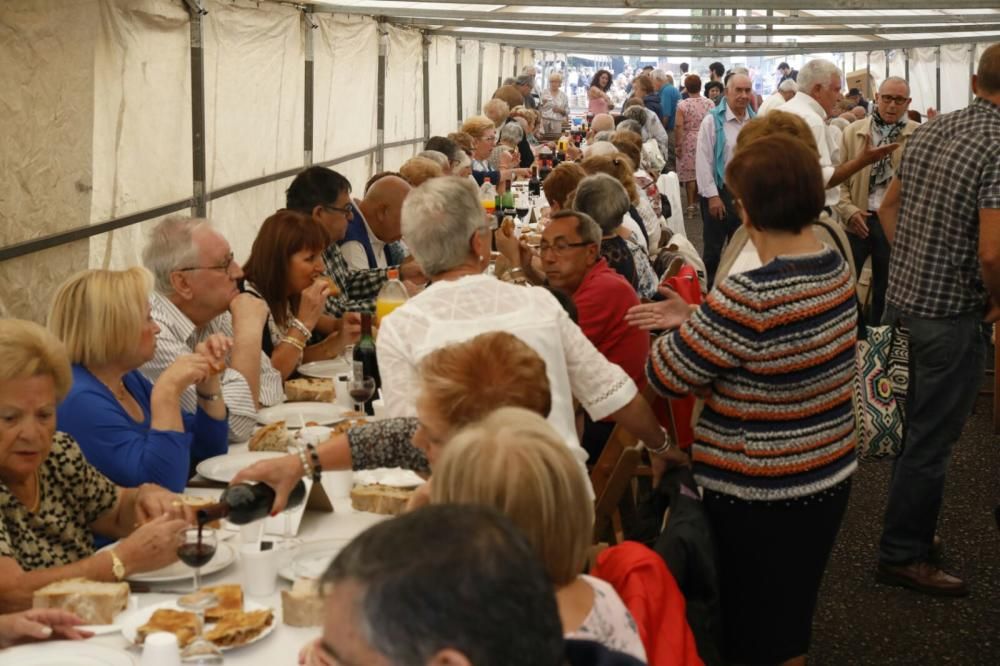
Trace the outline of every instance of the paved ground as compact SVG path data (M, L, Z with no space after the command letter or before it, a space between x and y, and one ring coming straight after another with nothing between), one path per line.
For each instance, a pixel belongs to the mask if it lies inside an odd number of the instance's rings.
M942 664L1000 666L1000 533L992 516L993 509L1000 501L1000 435L993 435L990 398L981 396L953 456L938 530L944 540L944 567L969 581L972 591L966 599L939 599L876 584L874 574L878 542L891 469L891 463L864 463L855 477L848 511L826 574L815 619L810 664L814 666L869 664L910 666ZM702 247L701 220L697 216L686 220L687 234L699 251Z

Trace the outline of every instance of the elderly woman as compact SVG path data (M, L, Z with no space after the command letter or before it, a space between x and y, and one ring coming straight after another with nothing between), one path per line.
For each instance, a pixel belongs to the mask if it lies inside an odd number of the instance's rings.
M606 114L613 108L614 104L612 99L609 94L612 83L612 75L608 70L600 69L594 75L590 83L587 94L588 98L588 113L593 115L602 114Z
M519 122L511 122L502 126L499 131L497 144L491 153L489 160L490 164L497 164L501 170L509 170L518 163L519 157L518 147L526 134Z
M489 265L491 238L475 186L467 180L440 177L410 193L402 212L403 236L414 257L433 283L385 318L379 332L377 347L386 405L390 416L413 416L416 412L419 361L437 348L490 331L505 330L522 339L544 359L554 402L549 420L581 461L586 457L577 439L572 398L576 397L595 421L609 417L625 426L653 450L665 454L670 446L650 409L624 371L607 361L583 334L549 292L541 288L513 286L483 273Z
M655 214L648 197L637 185L633 162L625 155L617 151L613 154L587 157L581 164L588 174L604 173L617 179L625 188L630 200L630 206L623 220L624 227L635 234L634 241L642 246L647 253L657 250L662 233L661 218Z
M169 517L180 512L173 504L178 497L153 484L130 489L117 486L87 462L71 436L56 431L56 412L59 401L68 393L73 374L63 345L43 327L22 320L0 319L0 483L0 612L30 608L34 591L50 583L78 576L99 581L122 580L126 575L155 570L176 560L176 537L187 521ZM114 548L94 554L93 533L121 539Z
M301 363L332 358L336 356L359 335L359 327L353 317L339 320L325 314L326 300L331 291L330 282L325 278L323 253L331 241L324 227L315 224L309 216L290 210L280 210L265 220L253 244L250 256L243 268L244 274L243 290L265 301L269 308L269 314L262 336L262 349L270 358L272 364L286 380ZM315 332L324 337L322 342L308 345Z
M437 466L431 496L432 503L472 504L492 507L505 514L525 535L542 562L556 590L556 596L564 633L569 638L592 640L646 662L646 655L635 621L612 586L605 581L580 573L585 569L594 527L594 509L588 493L587 481L575 473L575 461L562 444L558 435L541 417L522 409L504 407L455 436L447 445Z
M512 180L516 176L526 176L530 173L525 169L502 168L498 162L491 161L492 154L497 140L497 129L489 118L482 116L473 116L465 121L462 126L461 132L469 135L473 141L473 146L470 156L472 163L472 175L478 184L482 185L486 178L490 179L499 191L508 180Z
M346 434L335 435L316 447L323 470L362 469L397 466L425 473L436 463L441 446L454 433L502 406L520 407L545 417L551 410L551 397L545 363L534 350L518 338L506 332L498 331L481 334L463 342L448 345L428 354L420 363L416 416L382 420L350 429ZM278 498L275 509L280 510L293 487L306 472L298 455L292 455L259 462L239 473L233 482L249 480L266 482L277 490Z
M644 247L638 243L633 234L622 225L623 219L628 219L629 199L625 188L614 178L604 173L598 173L581 181L574 195L573 208L591 216L602 229L601 254L607 261L610 267L623 276L635 289L640 298L651 299L656 295L658 282Z
M450 170L450 163L444 155L435 151L425 151L422 154L409 159L400 166L399 175L412 187L417 187L427 180L445 175L445 165ZM433 158L428 155L438 156Z
M656 113L645 106L643 102L635 97L626 102L623 112L623 119L635 121L642 129L642 137L643 142L654 140L662 156L666 156L668 152L668 135Z
M824 205L824 185L816 155L804 142L783 133L754 140L751 149L736 152L726 169L725 182L740 203L740 215L761 259L761 267L726 279L709 294L705 303L693 309L677 296L668 297L669 314L659 323L677 330L656 340L646 372L653 388L666 395L696 394L706 400L695 433L694 470L718 547L725 658L733 663L806 663L812 620L822 576L847 506L851 477L857 467L855 427L852 404L857 316L851 270L841 256L809 231ZM639 305L628 316L648 316L651 305Z
M88 462L117 485L131 487L151 482L182 493L193 467L202 460L227 452L227 411L221 398L220 375L233 342L217 333L197 345L195 353L178 356L152 384L138 369L154 357L159 326L150 316L151 275L143 269L136 267L123 271L87 270L70 277L57 291L49 314L49 327L63 342L72 365L73 385L57 411L59 428L77 441ZM192 384L199 399L196 413L184 413L181 407L181 397Z
M685 188L687 193L688 211L692 214L696 208L697 196L695 166L695 160L699 128L704 117L715 108L715 104L709 99L701 95L702 82L698 74L691 74L686 78L684 83L688 96L678 104L675 126L675 141L677 157L677 167L678 179Z
M636 185L650 203L652 209L658 220L662 222L662 199L656 183L656 177L643 167L643 156L641 138L633 132L619 130L614 133L611 142L617 150L628 157L633 166L633 175ZM662 230L662 224L658 224L653 230L655 238L651 237L650 246L659 247Z
M586 173L580 165L574 162L562 162L552 170L542 183L542 189L549 204L550 211L554 213L567 208L567 202L579 183L586 177Z
M569 102L567 96L561 89L563 78L559 72L552 72L548 78L548 88L541 93L540 102L540 111L542 116L543 132L546 136L560 135L562 131L563 123L569 118Z

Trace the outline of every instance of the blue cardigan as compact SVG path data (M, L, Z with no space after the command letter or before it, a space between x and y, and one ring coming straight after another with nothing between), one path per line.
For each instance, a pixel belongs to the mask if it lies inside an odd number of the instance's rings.
M102 473L121 487L134 487L144 483L155 483L176 492L182 492L190 476L191 468L203 459L227 453L228 424L227 419L215 420L199 409L195 414L183 413L185 433L150 429L152 383L136 370L124 375L125 386L142 408L144 418L141 424L130 417L111 392L82 365L74 364L73 369L73 386L57 410L57 427L75 438L88 461Z

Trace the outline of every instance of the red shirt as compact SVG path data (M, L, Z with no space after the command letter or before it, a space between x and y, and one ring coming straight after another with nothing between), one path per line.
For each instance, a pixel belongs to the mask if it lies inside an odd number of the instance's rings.
M609 267L605 259L601 258L587 273L572 298L578 310L578 323L584 334L608 360L618 365L641 387L645 385L645 368L650 346L649 333L628 324L624 319L628 309L640 303L635 290L621 275Z

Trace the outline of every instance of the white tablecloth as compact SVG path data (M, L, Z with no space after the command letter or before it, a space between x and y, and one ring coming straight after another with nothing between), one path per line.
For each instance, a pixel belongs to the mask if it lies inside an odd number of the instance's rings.
M684 208L682 203L680 187L678 178L676 172L663 172L657 182L657 188L661 194L667 197L670 203L672 215L667 220L667 226L672 232L686 237L686 231L684 217Z

